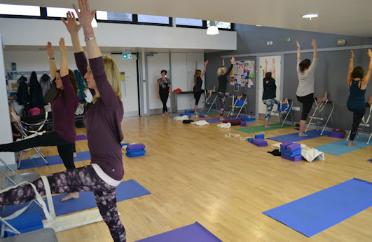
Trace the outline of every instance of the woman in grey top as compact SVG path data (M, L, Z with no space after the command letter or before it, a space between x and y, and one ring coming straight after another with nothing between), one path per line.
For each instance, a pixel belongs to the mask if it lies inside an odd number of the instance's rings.
M301 52L300 45L298 41L296 42L297 46L297 71L299 82L296 93L297 99L302 105L302 110L300 124L299 135L304 136L306 120L311 109L314 101L314 86L315 80L314 75L317 62L318 53L317 52L317 43L315 39L312 40L313 56L313 60L305 59L301 61Z

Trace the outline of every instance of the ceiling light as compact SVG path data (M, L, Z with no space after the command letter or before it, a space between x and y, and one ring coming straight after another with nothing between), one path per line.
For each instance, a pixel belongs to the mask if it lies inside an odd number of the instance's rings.
M217 26L216 27L216 22L214 21L210 21L209 27L208 27L207 31L207 35L217 35L219 34L219 30Z
M257 24L256 27L262 27L262 25Z
M306 14L302 16L302 18L312 20L312 18L316 18L320 16L317 14Z

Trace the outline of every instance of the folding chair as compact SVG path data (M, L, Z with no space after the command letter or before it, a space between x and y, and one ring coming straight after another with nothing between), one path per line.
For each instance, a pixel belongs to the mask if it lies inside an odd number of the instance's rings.
M279 115L280 121L282 125L283 128L289 118L291 117L292 119L292 125L294 121L293 118L293 103L292 99L286 99L289 101L285 102L281 102L279 108Z
M321 134L322 136L333 114L334 110L335 107L333 102L329 101L327 98L318 100L317 98L314 99L315 103L315 107L305 131L306 132L308 131L311 125L315 125L321 127L322 129Z
M31 124L21 121L15 112L11 111L10 113L15 125L15 127L21 135L22 139L26 139L35 137L36 136L41 135L46 132L41 130L43 129L43 128L48 119L48 112L45 112L45 116L43 120L39 122ZM41 157L45 164L48 164L48 162L38 147L33 147L34 151ZM22 154L21 152L18 158L18 168L20 167L22 159L21 154Z
M248 113L247 109L248 101L248 97L245 95L241 95L240 98L235 98L235 94L232 99L232 108L228 116L235 116L237 119L240 115L243 109L245 109L246 114ZM235 115L235 110L238 110L237 114Z

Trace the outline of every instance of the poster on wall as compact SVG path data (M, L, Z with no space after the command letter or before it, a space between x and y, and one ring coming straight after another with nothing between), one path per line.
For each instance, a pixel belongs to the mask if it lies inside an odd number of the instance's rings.
M257 100L259 109L259 113L265 113L267 107L263 104L262 100L263 88L263 80L265 76L266 73L271 72L272 78L276 79L275 80L275 83L277 87L276 92L276 99L279 100L281 99L281 91L280 93L281 87L281 56L266 56L262 57L259 57L259 61L258 84L258 91Z
M250 88L254 85L255 75L255 61L250 60L247 60L243 61L236 61L236 63L232 72L234 79L232 83L233 85L241 87L246 87Z

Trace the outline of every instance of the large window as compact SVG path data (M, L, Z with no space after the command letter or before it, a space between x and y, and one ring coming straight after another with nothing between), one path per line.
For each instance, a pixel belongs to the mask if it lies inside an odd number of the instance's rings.
M97 19L98 20L113 21L117 21L132 22L133 18L133 15L130 13L111 12L103 11L97 11L96 15Z
M0 4L0 14L6 15L10 15L29 16L40 16L40 7L36 6L17 5L5 4Z
M47 16L50 17L58 17L58 18L62 17L66 17L66 13L69 11L73 12L75 15L76 18L77 16L74 9L70 8L61 8L51 7L47 7Z
M231 28L231 23L229 22L215 21L216 25L219 29L226 29L230 30ZM210 25L210 21L208 19L207 23L207 27L211 26Z
M185 26L202 27L203 27L203 20L198 19L184 18L176 18L175 21L176 25Z
M161 16L147 15L143 15L139 14L138 17L138 22L141 23L159 24L165 25L169 25L170 23L170 18L166 16Z

